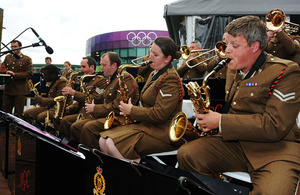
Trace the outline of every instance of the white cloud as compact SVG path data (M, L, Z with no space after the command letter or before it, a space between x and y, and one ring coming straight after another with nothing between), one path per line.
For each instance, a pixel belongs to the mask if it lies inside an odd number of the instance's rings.
M6 29L2 29L2 42L6 44L13 39L24 30L29 27L34 28L38 33L54 51L53 55L49 55L43 47L28 48L21 51L25 54L28 55L33 59L33 63L44 63L44 57L49 56L53 59L53 64L61 64L67 60L74 64L79 64L83 56L85 56L85 45L87 40L91 37L100 34L117 31L130 30L167 30L166 22L163 16L164 5L172 2L175 0L154 0L150 1L132 0L112 0L108 1L100 0L85 0L81 1L59 0L44 1L36 0L6 0L2 1L0 6L4 11L3 25ZM39 41L32 32L28 29L19 39L25 47ZM4 55L0 58L4 61Z

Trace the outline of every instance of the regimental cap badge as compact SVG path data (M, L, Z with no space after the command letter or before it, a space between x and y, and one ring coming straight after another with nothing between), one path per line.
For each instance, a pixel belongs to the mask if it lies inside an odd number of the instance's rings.
M97 171L97 172L94 176L94 185L93 194L96 195L104 195L105 187L105 182L104 178L102 174L102 167L101 169L99 165L96 169Z

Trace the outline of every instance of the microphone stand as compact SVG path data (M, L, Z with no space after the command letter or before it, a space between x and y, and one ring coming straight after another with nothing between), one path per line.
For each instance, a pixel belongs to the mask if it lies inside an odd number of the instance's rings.
M23 49L31 47L35 47L44 46L42 42L40 41L41 42L34 43L30 45L21 47L20 48L12 49L5 51L0 51L0 57L6 54L11 53L16 50ZM6 45L5 47L7 47Z
M3 48L2 46L1 50L5 47L7 48L7 44L8 46L12 41L17 39L19 37L26 31L29 29L31 29L31 27L29 27L22 32L16 37L11 41L5 45L6 44L2 43L4 46Z

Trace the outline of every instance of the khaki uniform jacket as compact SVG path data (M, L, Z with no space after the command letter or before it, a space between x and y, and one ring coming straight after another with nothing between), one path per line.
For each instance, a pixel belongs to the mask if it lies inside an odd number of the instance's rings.
M67 71L65 70L62 72L61 77L65 77L68 81L69 80L70 74L73 72L75 72L71 69Z
M7 95L26 95L30 93L30 90L28 84L28 79L30 79L33 75L33 67L31 58L21 53L19 59L16 59L12 54L8 54L5 58L3 64L7 69L8 70L15 72L15 76L11 79L9 83L5 85L4 94Z
M167 143L172 143L169 138L169 128L172 120L175 115L182 110L183 87L180 79L174 67L170 68L164 73L158 77L155 81L151 81L153 74L151 74L141 92L140 105L141 103L142 107L137 106L133 106L131 110L130 117L135 120L144 123L142 124L148 127L142 130L150 135L159 139Z
M300 36L294 35L292 35L288 36L284 31L280 31L282 32L277 33L277 35L270 40L267 47L266 51L271 54L280 58L292 60L297 52L300 52Z
M56 103L53 99L58 96L62 96L62 87L63 89L66 85L67 80L65 78L61 77L53 83L48 93L48 96L42 98L42 101L40 105L43 107L48 107L46 106L53 107ZM67 104L72 104L72 97L68 95Z
M104 91L104 89L107 85L106 79L102 76L97 75L87 83L86 84L87 88L89 91L89 96L90 100L94 100L96 102L101 101L101 95ZM83 92L82 88L81 87L80 92L76 90L73 98L76 102L73 104L69 106L70 111L71 115L73 113L78 113L83 114L83 115L86 119L87 115L84 108L85 104L86 96Z
M103 93L101 94L99 100L101 101L95 101L95 105L93 114L95 118L105 118L112 110L118 116L120 112L119 107L119 103L121 99L120 90L119 80L117 76L113 76L112 79L105 88ZM131 96L132 100L131 99L133 105L134 105L138 102L139 98L139 89L138 85L136 81L132 75L125 71L123 71L124 77L124 81L128 89L127 93L130 98Z
M296 63L278 58L268 54L266 61L262 66L260 70L256 72L254 76L248 79L242 80L236 71L227 71L226 86L226 102L235 92L228 114L222 114L221 119L221 128L223 141L239 141L243 150L252 166L257 169L271 162L278 160L285 160L300 163L300 132L296 124L296 118L299 112L300 102L300 87L299 83L300 73L300 68ZM271 94L269 96L269 90L271 90ZM233 82L231 92L230 88ZM282 76L280 77L281 72L283 72ZM273 88L274 81L276 83ZM283 68L287 65L286 69Z
M185 79L198 78L202 78L206 72L207 68L207 63L206 63L199 65L196 66L192 68L189 68L186 64L186 60L184 60L181 67L177 69L178 75L179 73L180 78ZM197 59L193 59L190 63L190 66L192 66L200 62L206 58L195 58Z

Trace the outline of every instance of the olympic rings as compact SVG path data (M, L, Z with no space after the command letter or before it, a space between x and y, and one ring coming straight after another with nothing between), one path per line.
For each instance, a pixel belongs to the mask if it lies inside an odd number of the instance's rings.
M154 32L150 32L147 34L144 32L138 32L136 35L135 32L129 32L127 35L127 40L133 44L131 45L137 46L141 44L143 44L145 46L150 46L155 39L157 38L157 34Z

